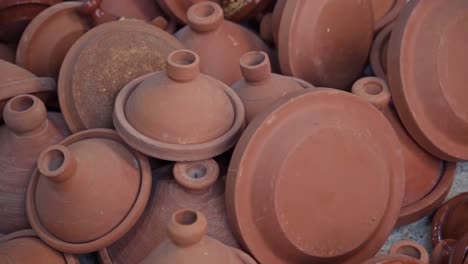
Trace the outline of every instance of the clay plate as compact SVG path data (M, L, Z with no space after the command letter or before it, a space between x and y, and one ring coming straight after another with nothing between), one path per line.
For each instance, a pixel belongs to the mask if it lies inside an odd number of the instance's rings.
M432 244L434 247L444 239L451 239L458 240L464 235L462 234L468 233L468 192L466 192L456 196L441 206L435 215L433 219L432 226Z

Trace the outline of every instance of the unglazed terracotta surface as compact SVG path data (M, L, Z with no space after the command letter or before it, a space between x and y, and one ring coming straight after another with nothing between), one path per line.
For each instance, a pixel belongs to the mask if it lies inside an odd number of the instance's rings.
M377 35L372 45L370 56L370 63L373 73L378 77L388 82L387 74L388 48L390 38L392 29L394 24L390 24L382 29Z
M250 51L264 51L268 53L268 48L262 40L252 32L245 28L237 24L224 20L223 15L223 11L217 3L206 1L191 6L187 11L188 25L176 32L175 35L187 48L194 51L200 56L201 60L200 68L202 73L209 75L225 83L230 86L235 82L243 78L239 66L239 60L241 56Z
M441 206L438 210L433 219L432 226L432 243L434 247L443 240L450 239L459 240L464 234L468 233L468 192L457 195L448 201Z
M173 264L196 263L216 264L220 263L233 264L254 264L257 262L245 253L237 249L226 246L217 240L206 235L207 227L208 224L205 216L200 212L190 209L182 209L173 213L167 225L169 239L168 239L152 251L141 263L144 264L151 264L155 263L162 264Z
M12 63L16 62L15 61L15 50L11 47L3 43L0 43L0 60L2 60Z
M391 23L396 19L406 4L408 0L372 0L372 4L374 16L374 29L376 33Z
M418 243L414 241L407 240L403 240L396 243L391 247L387 255L383 255L377 256L364 262L363 264L429 264L430 257L427 251L423 246Z
M278 43L278 33L285 4L286 4L286 0L277 0L275 4L273 12L264 15L261 21L260 28L260 36L265 40L269 42Z
M180 24L184 25L188 23L187 14L187 10L194 4L200 2L206 1L207 0L155 0L167 15L171 17L172 19L176 20L178 24ZM219 0L208 0L208 1L219 2Z
M253 17L267 7L273 0L258 0L254 1L248 0L219 0L220 4L223 9L224 14L225 18L233 21L240 22L245 21Z

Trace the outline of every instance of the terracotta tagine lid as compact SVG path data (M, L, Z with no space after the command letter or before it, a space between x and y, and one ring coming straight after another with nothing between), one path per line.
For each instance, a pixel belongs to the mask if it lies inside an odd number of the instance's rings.
M170 220L173 213L178 210L189 207L204 214L210 224L206 234L229 246L239 248L228 224L225 209L225 199L224 195L225 183L223 178L219 178L219 168L217 162L211 159L202 161L176 163L175 166L169 165L153 170L153 190L145 210L137 223L126 235L113 244L99 252L101 263L109 264L128 263L140 263L153 249L157 247L168 238L166 223Z
M250 51L264 51L268 53L268 48L262 40L252 32L242 26L223 19L223 11L217 3L206 1L192 5L187 11L188 25L175 33L175 36L189 49L194 51L200 56L201 60L200 68L202 73L209 75L229 85L233 85L237 81L243 78L239 66L239 60L241 56Z
M377 77L382 79L388 82L387 74L388 48L390 38L393 26L393 24L389 24L389 25L382 29L377 35L372 45L370 56L370 64L373 72Z
M443 202L451 187L455 175L456 163L447 163L435 157L428 153L416 144L401 123L396 112L391 102L391 96L386 83L381 79L374 77L365 77L355 82L352 88L352 92L370 103L380 110L390 123L398 136L401 144L405 161L405 170L406 180L404 197L398 225L405 225L415 221L435 211Z
M364 262L363 264L429 264L429 255L427 251L423 246L416 242L412 241L404 240L405 241L400 241L394 244L391 248L388 255L383 255L377 256L371 259Z
M8 101L3 111L3 115L5 124L0 127L0 157L1 155L0 164L0 189L0 233L9 233L30 227L26 216L25 201L25 194L27 185L35 167L39 153L48 146L59 142L70 133L60 113L48 113L42 101L38 98L32 95L25 94L17 96Z
M403 9L407 2L406 0L371 0L372 4L374 17L374 31L377 32L391 23L397 18L401 11Z
M21 230L2 237L0 237L0 260L4 263L15 263L19 264L24 263L47 264L79 264L79 260L74 256L59 252L49 247L38 238L33 230Z
M165 59L169 53L182 47L179 41L166 32L154 26L144 22L124 20L120 21L105 23L89 31L75 43L65 57L60 73L58 92L61 109L70 128L74 132L90 128L112 128L112 115L115 98L122 87L132 80L144 74L161 70L165 68Z
M447 239L451 239L458 240L466 233L468 233L468 192L465 192L456 196L445 203L439 208L437 212L433 218L432 227L432 244L434 247L443 240Z
M167 225L168 235L169 239L164 242L158 247L153 250L141 263L144 264L151 264L155 263L164 264L202 263L211 264L219 263L246 264L253 264L258 263L245 253L237 249L226 246L217 240L206 235L208 223L204 215L200 212L189 209L182 209L173 213Z
M225 18L231 20L231 21L242 22L249 19L253 17L257 14L263 11L273 0L259 0L255 1L247 0L219 0L221 6L223 10Z
M55 248L64 252L76 254L87 253L101 249L111 244L123 236L137 221L143 212L150 194L151 184L151 173L147 158L127 146L113 130L103 129L93 129L77 133L65 139L58 145L52 145L41 152L37 162L38 168L33 174L27 190L26 201L27 215L32 227L43 241Z
M337 0L298 0L296 1L286 1L279 26L278 49L280 66L283 74L294 76L307 81L316 86L331 87L341 89L349 89L353 82L358 76L366 64L373 37L373 17L371 1L351 0L347 1Z
M0 43L0 60L3 60L8 62L13 63L15 62L15 58L16 54L15 50L11 47L3 43Z
M178 23L184 25L188 23L187 15L187 11L192 5L200 2L209 1L218 2L218 4L220 0L155 0L164 12Z
M168 55L166 70L146 75L136 79L125 86L119 94L115 102L114 123L116 129L125 141L134 148L150 156L165 160L182 161L190 161L208 159L223 153L233 146L240 136L244 123L245 111L240 99L231 88L219 81L207 75L200 73L200 57L195 53L188 50L177 50Z
M468 138L465 132L468 122L468 105L465 100L468 93L465 86L468 81L468 76L465 70L468 66L468 59L465 60L468 35L464 34L468 25L468 1L461 0L447 1L425 1L415 0L408 3L394 25L389 45L388 74L390 88L396 108L403 123L417 143L434 155L442 159L450 161L468 160Z
M441 241L433 248L431 263L432 264L449 264L452 253L457 242L457 240L451 239L445 239Z
M325 263L359 263L371 257L381 248L397 221L404 193L405 174L403 156L398 138L388 121L373 106L351 94L333 89L317 88L298 91L281 98L258 115L247 127L235 149L229 169L226 193L228 215L233 229L238 238L260 263L313 263L319 261Z
M251 51L243 55L240 60L240 67L244 79L237 81L232 87L244 104L246 115L246 124L250 123L255 116L262 111L269 105L275 101L288 93L306 88L311 88L313 86L302 80L272 73L269 59L267 54L264 52Z

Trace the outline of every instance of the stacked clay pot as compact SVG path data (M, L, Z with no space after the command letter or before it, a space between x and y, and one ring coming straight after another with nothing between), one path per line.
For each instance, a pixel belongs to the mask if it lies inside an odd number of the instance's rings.
M394 244L389 251L388 255L377 256L364 262L363 264L429 264L429 255L425 248L421 245L413 241L401 241Z

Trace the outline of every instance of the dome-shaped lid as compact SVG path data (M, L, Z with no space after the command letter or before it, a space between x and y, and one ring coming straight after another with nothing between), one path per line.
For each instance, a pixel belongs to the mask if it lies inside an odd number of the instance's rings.
M56 248L67 252L76 253L90 252L106 246L121 237L136 221L141 214L147 202L151 185L151 175L147 159L124 144L113 130L97 129L84 131L71 136L62 141L59 145L53 145L41 152L37 163L38 169L33 175L27 194L27 211L32 227L45 242Z
M240 100L231 89L219 81L200 73L199 68L200 58L194 52L186 50L178 50L168 56L166 70L145 76L134 81L125 86L117 98L115 105L114 122L117 130L127 142L135 148L151 156L169 160L200 160L212 157L225 151L235 143L244 119L244 109ZM179 156L168 153L168 148L178 152ZM197 148L204 149L202 153L190 153ZM152 142L152 146L147 147L142 145L145 141Z
M152 263L167 264L200 263L212 264L219 263L236 264L234 263L245 264L251 264L256 263L252 258L239 250L226 246L220 242L206 235L207 227L207 222L205 216L200 212L188 209L182 209L174 212L168 224L168 235L171 241L166 241L153 251L143 260L142 264L154 264Z

